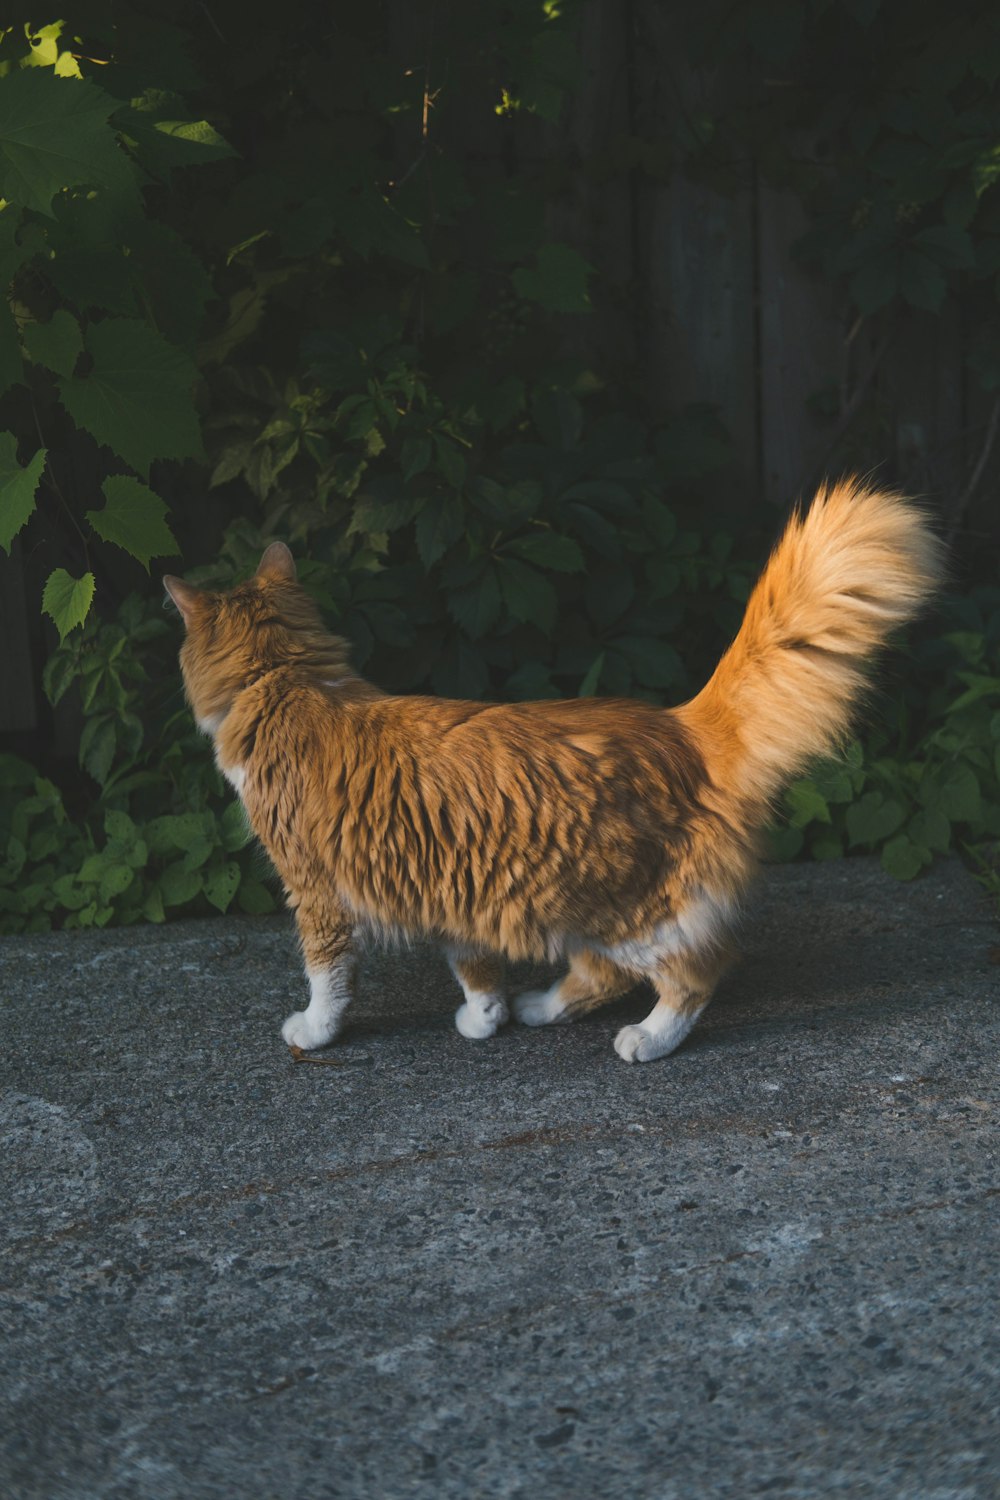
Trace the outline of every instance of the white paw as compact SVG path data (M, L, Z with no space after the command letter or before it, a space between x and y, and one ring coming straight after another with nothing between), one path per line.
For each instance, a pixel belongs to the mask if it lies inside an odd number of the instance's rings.
M324 1046L334 1039L338 1029L336 1025L324 1024L317 1024L306 1010L291 1014L284 1022L282 1028L282 1036L289 1047L298 1047L304 1050L313 1050Z
M526 992L516 997L513 1002L513 1013L519 1023L531 1026L541 1026L565 1019L565 1006L557 997L555 988L549 990Z
M654 1038L639 1025L630 1025L623 1028L618 1034L614 1043L615 1052L628 1063L651 1060L660 1055L656 1048Z
M497 996L478 1000L475 1004L465 1003L456 1012L455 1023L460 1034L469 1039L483 1039L491 1037L508 1018L507 1008L503 1000Z

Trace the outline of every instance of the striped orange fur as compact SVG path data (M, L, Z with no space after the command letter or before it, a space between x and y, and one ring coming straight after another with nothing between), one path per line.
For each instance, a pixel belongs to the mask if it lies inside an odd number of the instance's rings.
M227 593L204 592L174 577L163 580L187 626L180 659L189 702L283 882L300 933L311 990L309 1006L284 1022L287 1043L314 1048L333 1040L353 991L355 937L360 929L441 939L466 996L455 1021L466 1037L488 1037L508 1018L502 958L566 956L569 972L550 989L514 1000L516 1018L530 1025L570 1019L648 979L658 1000L645 1022L619 1031L614 1047L626 1061L646 1061L674 1050L706 1004L728 959L730 922L755 871L757 835L781 789L817 755L838 747L865 686L864 664L931 594L941 576L941 549L920 512L901 498L849 480L820 492L807 513L793 517L750 598L742 628L703 691L675 710L628 700L586 699L502 705L386 695L350 669L348 644L329 633L296 579L291 554L281 542L267 548L255 577Z

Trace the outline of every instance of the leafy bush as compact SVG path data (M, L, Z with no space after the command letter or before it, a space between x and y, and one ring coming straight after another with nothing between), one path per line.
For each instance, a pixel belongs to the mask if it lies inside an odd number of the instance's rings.
M276 903L263 856L252 847L242 812L214 767L208 742L196 732L178 694L174 657L177 635L149 603L132 598L112 624L89 623L55 652L46 680L53 699L76 693L87 706L79 806L70 809L52 782L12 755L0 756L0 847L7 859L0 869L0 932L131 922L213 910L270 911ZM967 600L947 601L947 634L914 647L914 668L902 690L884 700L865 748L856 741L843 758L794 783L786 796L787 824L771 831L773 857L826 859L854 852L877 853L890 874L909 880L948 848L984 849L980 862L990 872L1000 831L1000 590L978 590ZM243 525L234 528L221 562L202 577L224 584L254 566L262 540ZM351 613L361 620L369 603L348 590L331 611L342 627ZM326 568L306 561L306 583L329 606ZM95 802L87 790L95 781L101 790Z
M77 694L86 716L79 761L85 774L68 794L16 755L0 754L0 848L6 856L0 871L0 932L164 920L170 913L236 909L257 914L275 909L261 855L250 846L250 832L240 804L228 795L204 738L198 735L179 693L176 672L176 631L169 629L159 607L133 597L125 601L115 622L102 624L95 615L56 650L46 669L46 685L54 703L68 694Z
M948 25L948 48L927 45L940 20L932 4L797 7L690 8L677 18L687 58L724 78L733 57L743 83L710 92L719 104L677 121L673 139L614 138L587 162L552 129L579 77L576 4L501 0L436 6L426 32L389 6L274 7L218 0L174 27L141 0L114 7L84 0L70 22L0 28L0 511L0 546L22 541L29 580L61 639L44 672L47 695L79 724L79 771L7 757L0 762L0 911L4 928L146 919L189 910L263 909L272 898L209 756L179 700L175 644L154 603L129 600L155 557L219 558L192 578L225 582L248 571L274 533L291 539L306 581L369 675L390 688L509 698L617 692L675 701L697 687L735 627L761 547L752 527L723 528L711 506L741 462L714 410L690 405L650 422L637 375L594 357L591 302L620 320L642 318L640 283L622 306L583 253L560 238L552 206L582 172L659 178L668 163L721 186L736 185L741 162L799 195L813 222L802 251L879 333L902 304L933 311L951 298L976 329L969 370L985 391L994 389L1000 89L993 22ZM996 836L996 607L985 594L955 610L947 637L921 646L893 719L836 769L821 770L791 790L784 855L876 850L896 875L913 875L937 849ZM745 59L783 87L747 91ZM882 455L840 447L833 458L869 464ZM842 67L844 51L866 60L863 76Z
M879 853L884 869L906 881L928 866L936 853L993 844L1000 839L1000 589L978 589L966 600L950 598L943 609L948 628L943 636L923 642L915 653L905 689L893 703L894 721L874 728L865 747L853 743L843 761L822 768L794 784L786 796L787 826L774 834L774 853L784 859L805 853L820 860L855 852Z
M83 562L107 545L119 548L147 568L152 556L177 553L165 502L147 483L155 460L197 458L203 451L194 395L196 341L212 283L186 240L149 208L178 170L231 156L233 151L208 122L191 114L179 91L190 84L173 28L141 17L139 29L117 28L109 10L94 6L86 33L70 34L64 21L37 28L25 24L0 34L0 282L11 295L0 298L0 390L10 431L0 433L0 543L6 548L32 517L41 495L57 505ZM95 593L95 570L89 565L80 573L56 566L48 577L41 604L63 638L87 618ZM71 481L75 459L88 477L84 494Z

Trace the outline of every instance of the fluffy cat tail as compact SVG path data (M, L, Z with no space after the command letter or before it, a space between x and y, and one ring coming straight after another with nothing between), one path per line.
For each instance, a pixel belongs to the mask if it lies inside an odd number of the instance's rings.
M942 581L944 550L921 511L896 494L873 490L855 478L822 488L807 511L794 514L752 592L739 633L701 693L677 711L697 739L718 788L766 807L814 757L833 751L843 740L867 683L865 665L898 626L913 618Z

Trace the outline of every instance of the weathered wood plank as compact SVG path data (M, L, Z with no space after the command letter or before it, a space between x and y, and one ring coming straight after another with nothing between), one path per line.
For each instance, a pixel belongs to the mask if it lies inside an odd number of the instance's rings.
M666 181L639 175L636 256L644 373L654 410L701 402L717 406L736 446L735 472L722 477L742 507L753 501L758 485L758 463L754 216L750 158L735 165L731 192L689 178L679 164ZM640 0L636 7L635 60L636 124L644 142L675 154L678 143L690 138L694 119L725 113L731 79L703 72L688 61L682 37L683 19L670 8Z
M27 731L37 728L38 718L32 667L26 596L19 543L15 538L10 556L0 553L0 732Z
M908 308L900 317L881 387L891 417L897 482L910 493L926 496L950 511L965 484L964 442L965 412L962 337L959 312L955 303L947 303L938 314Z
M778 507L794 503L823 473L830 448L836 405L843 387L844 333L835 295L828 282L809 272L794 256L791 249L808 227L799 199L760 181L757 191L757 235L759 302L759 394L762 488L765 501ZM824 396L832 409L825 419L818 408Z

